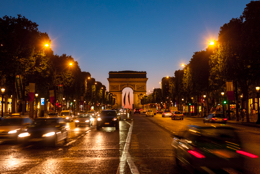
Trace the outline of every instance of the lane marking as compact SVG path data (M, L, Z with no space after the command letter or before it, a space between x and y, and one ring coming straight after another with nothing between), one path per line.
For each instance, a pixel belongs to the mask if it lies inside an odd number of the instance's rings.
M126 123L130 125L130 126L127 137L126 141L122 155L120 159L120 162L118 167L117 174L123 174L125 173L124 168L125 170L126 161L128 164L132 174L139 174L139 172L131 157L130 153L128 152L131 140L132 131L133 127L133 122L132 120L132 124L131 124L126 121L125 121Z

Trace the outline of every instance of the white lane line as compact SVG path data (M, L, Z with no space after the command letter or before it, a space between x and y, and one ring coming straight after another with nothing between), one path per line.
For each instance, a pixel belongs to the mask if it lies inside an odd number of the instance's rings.
M76 138L76 140L73 140L71 141L65 145L63 146L68 146L76 141L78 139L84 136L86 134L83 134L81 135L80 136ZM88 133L92 130L89 130L85 133L87 134Z
M121 156L120 161L118 169L117 174L124 174L125 172L125 166L127 161L128 164L132 174L139 174L139 172L137 168L132 160L131 156L128 151L129 149L130 144L131 140L132 131L133 127L133 121L132 124L129 123L125 121L126 123L130 125L130 126L127 137L123 152L122 157Z

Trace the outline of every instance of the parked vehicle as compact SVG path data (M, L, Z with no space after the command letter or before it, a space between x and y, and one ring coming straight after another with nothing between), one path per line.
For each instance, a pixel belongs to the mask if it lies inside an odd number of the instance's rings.
M140 110L139 109L135 109L134 114L140 114Z
M183 113L179 111L175 111L172 116L171 119L173 120L178 119L183 120Z

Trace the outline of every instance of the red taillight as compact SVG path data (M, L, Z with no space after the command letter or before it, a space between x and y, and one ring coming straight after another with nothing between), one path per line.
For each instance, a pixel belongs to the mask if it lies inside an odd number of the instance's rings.
M225 121L227 121L227 118L222 119Z
M217 120L214 118L212 118L212 120Z
M175 114L174 115L175 117Z
M244 151L238 150L236 152L245 156L252 158L258 158L258 156Z
M188 154L189 153L198 158L205 158L205 156L196 151L192 150L188 150Z
M183 117L183 114L182 115Z

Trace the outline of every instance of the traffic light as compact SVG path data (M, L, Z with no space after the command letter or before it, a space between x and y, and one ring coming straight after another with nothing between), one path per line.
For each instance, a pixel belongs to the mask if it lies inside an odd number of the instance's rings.
M224 99L223 104L227 104L227 101L225 100Z
M191 103L189 103L189 106L191 106Z

